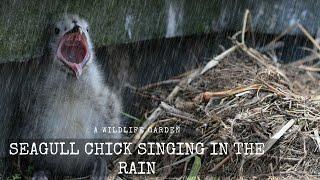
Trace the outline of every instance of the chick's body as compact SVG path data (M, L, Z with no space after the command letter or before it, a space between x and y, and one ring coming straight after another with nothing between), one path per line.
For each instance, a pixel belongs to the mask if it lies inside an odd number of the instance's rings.
M88 141L96 139L114 140L122 138L120 134L107 134L100 131L96 132L95 129L101 130L102 127L112 126L117 127L121 125L120 113L121 111L121 104L119 98L106 86L102 77L100 69L96 63L92 44L89 35L87 22L74 15L66 15L63 20L57 23L56 28L56 34L53 38L50 46L52 53L38 61L27 64L13 77L20 80L13 81L15 95L8 92L6 96L0 96L8 105L16 108L14 113L8 110L6 112L1 111L2 115L6 113L6 119L11 119L11 115L19 114L19 118L8 121L2 122L0 127L6 136L0 138L1 142L6 141L10 134L10 138L14 140L43 141L54 141L58 139L61 141L73 139ZM92 169L98 157L78 155L80 156L31 156L30 161L36 170L49 170L53 175L64 176L77 176L88 175L88 171ZM5 146L0 146L1 152L5 152ZM18 98L6 98L11 95L15 97L16 93ZM78 56L68 56L76 53ZM11 82L10 80L6 79L6 83ZM44 173L36 173L42 176Z

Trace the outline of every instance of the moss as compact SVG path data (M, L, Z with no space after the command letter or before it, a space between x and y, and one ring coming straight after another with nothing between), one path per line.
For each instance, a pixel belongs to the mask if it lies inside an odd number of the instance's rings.
M78 14L88 20L91 25L92 33L92 38L96 47L117 43L124 43L148 39L160 38L164 37L166 33L167 13L167 6L171 1L156 0L151 2L147 0L124 1L80 0L76 1L28 0L29 1L21 0L4 0L2 3L0 21L0 62L9 61L19 61L31 58L42 54L45 44L44 36L49 23L54 21L65 12ZM186 18L186 22L179 26L181 34L194 34L194 32L202 32L208 29L206 23L219 13L210 13L213 6L217 9L216 5L209 0L201 0L206 3L197 5L197 9L194 8L196 2L190 3L183 2L186 9L185 16L196 15L192 18ZM125 29L125 23L127 14L131 16L133 21L132 26L132 34L131 39ZM206 21L198 21L196 16L201 16Z

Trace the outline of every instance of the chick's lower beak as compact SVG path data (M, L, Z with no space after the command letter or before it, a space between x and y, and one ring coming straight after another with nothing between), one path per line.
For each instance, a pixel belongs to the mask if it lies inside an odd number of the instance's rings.
M78 79L79 79L82 73L83 69L82 65L80 64L72 64L71 67L74 73L77 78Z

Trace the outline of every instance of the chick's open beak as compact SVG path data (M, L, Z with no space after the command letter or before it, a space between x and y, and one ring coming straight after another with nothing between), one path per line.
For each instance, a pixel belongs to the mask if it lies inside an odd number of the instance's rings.
M78 79L81 75L84 67L88 61L90 57L90 54L88 48L88 44L86 36L83 32L81 27L76 25L73 29L64 34L59 43L57 54L58 59L61 61L72 70Z

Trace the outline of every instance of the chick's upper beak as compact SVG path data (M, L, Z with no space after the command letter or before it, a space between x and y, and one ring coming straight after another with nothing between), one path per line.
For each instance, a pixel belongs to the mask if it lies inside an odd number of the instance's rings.
M82 33L82 29L79 25L76 25L72 28L74 29L72 29L67 33L73 33L80 32L81 35Z

